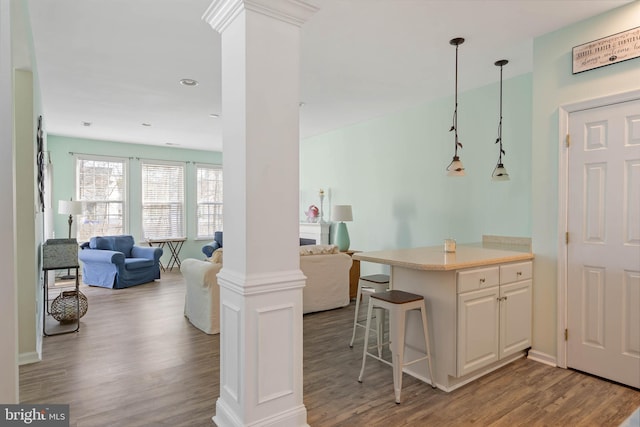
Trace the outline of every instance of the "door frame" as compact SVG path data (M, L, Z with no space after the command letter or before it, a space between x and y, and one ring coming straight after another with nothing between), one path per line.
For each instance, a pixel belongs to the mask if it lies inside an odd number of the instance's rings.
M563 368L567 368L567 342L564 338L564 332L568 324L567 290L568 250L565 239L568 223L568 164L569 158L566 143L566 137L569 131L569 115L574 112L640 99L640 90L635 90L563 105L559 107L558 115L559 125L558 145L559 149L558 164L558 225L557 294L557 344L556 365Z

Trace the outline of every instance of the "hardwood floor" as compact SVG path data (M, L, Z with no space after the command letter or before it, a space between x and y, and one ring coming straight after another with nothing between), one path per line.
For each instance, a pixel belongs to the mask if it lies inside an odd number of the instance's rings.
M44 338L42 362L20 367L20 396L23 403L70 403L71 426L114 426L125 427L148 426L211 426L219 389L219 335L208 336L190 325L183 315L184 284L179 273L164 273L161 281L122 290L112 290L81 286L89 301L88 313L82 318L80 332ZM348 307L304 316L304 401L310 426L513 426L617 426L640 406L640 392L577 372L550 367L524 358L451 393L444 393L405 374L402 392L403 404L395 405L391 369L375 361L368 361L363 384L356 382L361 363L362 333L351 351L349 346L354 303Z

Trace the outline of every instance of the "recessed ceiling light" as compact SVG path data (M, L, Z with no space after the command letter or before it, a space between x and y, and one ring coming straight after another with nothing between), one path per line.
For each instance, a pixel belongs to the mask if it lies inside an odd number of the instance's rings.
M88 122L84 121L82 123L83 126L88 127L92 125L92 122Z
M197 80L185 78L180 80L180 84L187 86L196 86L199 84Z
M220 115L215 113L211 113L210 115L209 113L209 117L214 118L219 118L220 116Z
M147 122L141 124L141 125L146 127L150 127L152 125L149 123L145 123Z

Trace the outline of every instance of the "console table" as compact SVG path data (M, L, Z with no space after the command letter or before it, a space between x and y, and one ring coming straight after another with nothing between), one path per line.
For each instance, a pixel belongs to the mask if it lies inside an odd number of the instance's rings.
M59 335L74 332L78 332L80 328L80 319L84 313L81 312L79 282L79 265L77 256L78 250L78 245L76 239L48 239L43 246L43 264L42 268L44 272L43 294L43 335L48 336ZM47 316L51 314L49 299L49 280L48 273L52 270L68 270L75 269L75 316L72 316L75 321L75 328L70 330L65 330L53 333L47 332ZM60 296L63 296L61 291Z
M166 269L160 261L160 266L163 271L172 270L174 266L180 267L181 265L179 254L183 245L187 238L167 238L163 239L146 239L147 244L151 247L155 245L161 248L168 247L170 252L170 257Z

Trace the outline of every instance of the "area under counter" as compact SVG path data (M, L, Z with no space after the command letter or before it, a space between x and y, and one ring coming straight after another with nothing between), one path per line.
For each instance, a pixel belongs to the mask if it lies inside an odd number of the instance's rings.
M405 372L426 382L433 383L443 391L451 391L516 359L524 356L530 347L531 333L532 253L528 247L514 247L499 245L466 244L458 246L455 253L446 253L442 246L355 253L352 257L361 261L390 265L391 288L423 295L427 306L430 336L432 340L434 381L429 377L426 361L405 368ZM407 360L414 358L425 349L418 313L410 313L407 319L405 354Z

